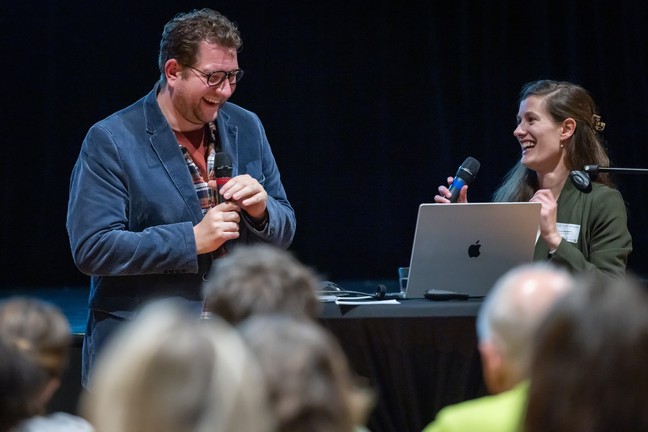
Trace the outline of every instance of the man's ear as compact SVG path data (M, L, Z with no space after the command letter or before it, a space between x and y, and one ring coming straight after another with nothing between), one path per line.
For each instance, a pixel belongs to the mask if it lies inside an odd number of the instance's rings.
M562 122L561 129L561 141L563 141L571 138L575 132L577 125L575 120L571 118L567 118Z
M176 80L180 79L182 72L182 68L176 59L170 59L165 63L164 70L165 76L168 83L175 83Z
M480 352L482 363L482 368L484 381L488 390L492 394L496 394L505 390L506 384L506 375L503 357L495 345L489 341L479 342L478 348Z

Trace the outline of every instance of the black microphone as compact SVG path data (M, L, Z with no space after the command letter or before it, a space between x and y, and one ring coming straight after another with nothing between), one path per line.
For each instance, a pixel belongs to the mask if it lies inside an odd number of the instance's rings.
M593 164L591 165L585 165L583 170L574 170L570 172L569 177L575 187L582 192L587 193L591 192L592 186L590 176L591 174L595 179L598 172L607 172L621 174L648 174L648 169L638 168L605 167Z
M219 203L222 203L226 201L221 194L220 191L223 185L225 185L231 178L233 170L233 164L231 156L225 152L215 152L214 173L217 186L218 200Z
M467 157L458 170L449 188L450 194L451 192L450 202L455 203L463 186L468 185L475 179L480 167L480 163L472 157Z
M589 193L592 189L591 180L587 171L581 170L572 170L569 175L569 177L573 185L580 191L585 193Z

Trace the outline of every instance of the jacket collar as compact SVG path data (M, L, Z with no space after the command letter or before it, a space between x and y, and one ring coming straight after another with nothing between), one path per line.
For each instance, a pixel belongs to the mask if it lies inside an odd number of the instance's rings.
M151 92L144 97L143 104L144 123L146 131L150 136L149 141L152 149L156 154L171 180L183 198L191 213L194 223L198 223L202 218L202 212L193 183L189 174L185 160L172 130L162 112L157 101L157 95L160 86L158 82Z
M173 182L191 210L195 223L199 222L202 218L202 213L193 184L188 173L186 163L173 133L157 102L157 95L160 89L159 81L143 99L143 112L146 131L150 136L150 144ZM233 164L233 176L238 175L238 126L230 123L231 117L227 112L229 103L226 103L220 110L216 121L219 133L222 149L231 155Z
M161 83L157 82L152 90L144 98L144 108L145 126L146 130L149 134L154 135L161 133L168 129L171 133L170 127L159 106L157 99L157 95L160 91ZM238 127L234 124L230 124L231 116L227 111L229 103L225 103L219 111L216 121L223 149L231 154L234 159L236 156L236 150L238 138Z

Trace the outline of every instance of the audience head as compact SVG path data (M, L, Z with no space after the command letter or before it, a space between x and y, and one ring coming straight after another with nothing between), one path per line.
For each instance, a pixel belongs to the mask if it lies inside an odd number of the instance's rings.
M373 400L371 393L357 385L341 348L333 336L313 320L301 319L284 315L257 315L240 324L238 328L259 361L267 383L271 404L278 421L277 432L351 432L357 426L364 425Z
M528 370L532 352L532 341L534 333L552 304L573 286L573 279L566 271L543 262L519 266L509 271L498 280L482 305L477 318L477 329L486 385L491 393L498 393L509 389L528 377Z
M62 312L54 305L34 298L20 297L12 297L0 303L0 337L9 347L18 351L33 364L39 372L45 374L40 391L33 402L36 413L44 413L47 404L58 387L67 363L69 350L71 343L71 335L68 321Z
M226 256L215 262L210 277L204 285L204 292L207 311L218 315L229 322L235 324L254 314L263 313L283 313L300 317L317 318L318 304L316 293L319 288L319 281L314 272L296 259L289 252L268 244L240 245Z
M7 432L23 420L31 417L40 413L42 406L36 401L47 381L47 374L42 370L30 359L2 338L0 338L0 432Z
M580 432L635 431L648 430L648 413L646 409L646 391L648 384L648 294L638 282L630 277L621 280L591 277L583 280L553 308L538 332L534 360L532 364L530 389L525 431Z
M189 316L188 312L176 303L167 300L153 303L144 308L138 316L119 331L99 359L90 389L82 398L82 412L95 427L97 432L247 432L272 431L274 424L269 408L262 375L254 358L235 330L217 316L209 320L198 320Z

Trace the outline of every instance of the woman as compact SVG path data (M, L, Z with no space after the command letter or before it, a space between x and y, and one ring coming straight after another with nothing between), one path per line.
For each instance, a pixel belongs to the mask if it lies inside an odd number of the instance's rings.
M520 95L515 136L521 145L522 157L506 176L503 183L494 195L494 201L527 201L541 203L540 231L534 254L534 260L548 259L575 272L595 271L614 276L624 275L628 256L632 249L632 239L627 227L627 215L624 201L607 174L601 173L594 179L590 193L580 192L568 179L571 170L581 170L585 164L609 165L609 160L599 134L605 125L597 113L595 103L585 89L573 83L547 80L528 83L523 87ZM450 194L447 187L440 186L435 202L446 203ZM459 202L467 202L467 185L460 192Z

